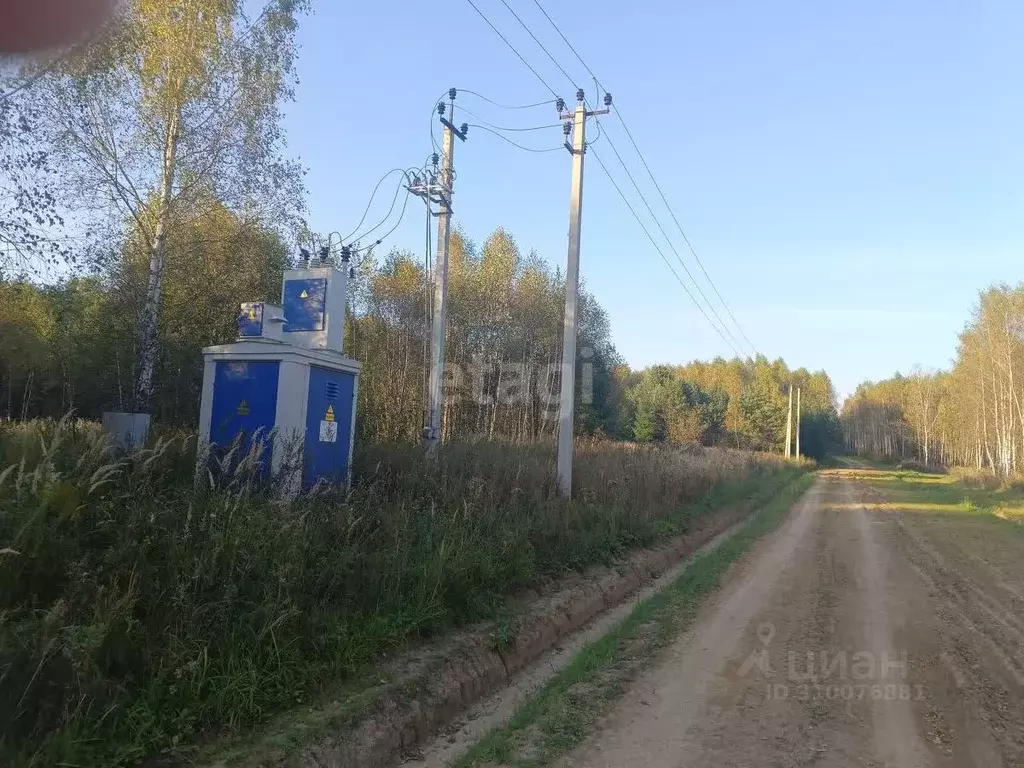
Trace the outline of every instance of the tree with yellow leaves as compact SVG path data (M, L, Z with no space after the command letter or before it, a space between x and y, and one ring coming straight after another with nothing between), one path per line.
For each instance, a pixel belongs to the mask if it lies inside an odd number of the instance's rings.
M241 0L131 0L122 4L120 17L102 38L67 59L66 65L45 80L47 121L53 142L66 166L75 208L113 215L115 226L129 222L133 237L142 237L149 261L145 300L138 321L138 351L133 402L136 412L149 409L154 393L154 376L160 355L158 329L169 237L223 205L241 220L281 229L294 225L302 204L302 170L284 157L279 105L293 94L295 49L294 35L298 16L307 9L308 0L272 0L255 21L245 19Z

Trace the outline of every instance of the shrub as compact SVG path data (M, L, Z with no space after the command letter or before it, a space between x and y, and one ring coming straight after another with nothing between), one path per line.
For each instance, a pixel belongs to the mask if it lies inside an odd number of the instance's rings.
M576 497L571 503L555 498L554 446L513 447L494 443L453 444L426 458L418 446L373 446L357 456L352 492L322 491L290 504L280 502L256 481L257 456L244 457L217 488L194 488L195 438L178 435L163 437L151 448L126 457L115 456L94 424L64 421L0 425L0 720L7 724L0 742L0 761L9 764L125 764L190 738L200 728L256 722L273 710L314 695L319 688L356 672L404 642L496 613L508 594L545 576L614 557L628 546L646 543L665 533L664 519L718 485L775 472L784 465L776 458L723 450L673 450L607 443L581 444L576 463Z

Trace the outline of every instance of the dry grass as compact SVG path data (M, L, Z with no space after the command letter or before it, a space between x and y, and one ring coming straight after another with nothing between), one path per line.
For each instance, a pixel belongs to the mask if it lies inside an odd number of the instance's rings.
M553 447L518 449L490 443L449 445L428 461L416 446L375 446L358 456L352 493L322 493L285 506L256 481L255 457L247 457L214 488L194 489L194 437L165 435L152 448L128 457L115 457L94 424L66 421L0 425L0 722L0 763L11 765L117 765L186 743L201 728L257 722L274 710L306 699L323 686L357 673L393 648L459 624L496 614L508 594L547 575L615 557L627 548L684 530L689 516L705 508L693 503L710 491L743 493L764 476L779 477L783 464L776 458L723 450L667 449L601 444L580 446L576 498L569 503L554 498Z

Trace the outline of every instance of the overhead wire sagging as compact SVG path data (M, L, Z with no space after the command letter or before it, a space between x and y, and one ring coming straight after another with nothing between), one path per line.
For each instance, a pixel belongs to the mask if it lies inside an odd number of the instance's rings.
M635 190L691 282L696 296L673 268L673 273L702 314L738 356L745 356L737 349L744 346L730 328L730 324L719 312L701 287L700 283L685 262L621 154L595 115L595 120L599 133L597 139L587 145L592 146L599 138L605 138L617 158ZM616 117L622 125L688 247L729 318L751 350L757 355L756 347L751 343L704 266L686 235L634 139L617 108ZM500 1L568 81L575 84L575 80L506 0ZM550 87L533 67L471 0L467 0L492 29L530 70L554 93ZM535 0L536 4L551 25L591 76L597 86L601 88L599 79L540 4ZM624 202L642 226L641 221L620 188L616 185ZM504 140L527 151L535 151L517 144L506 137L500 136ZM614 180L602 162L602 166L614 184ZM578 97L583 98L582 91L578 90ZM660 247L658 252L664 257ZM645 233L650 234L645 226Z
M731 342L698 302L677 272L633 207L614 178L609 171L596 150L592 150L593 155L620 197L636 221L691 300L701 312L715 331L737 356L742 357L735 345Z
M494 135L513 146L524 151L535 153L545 153L559 151L564 151L563 146L541 149L539 148L532 148L521 145L500 133L501 129L495 130L484 125L474 124L469 124L469 127L481 129Z
M497 28L479 8L472 0L466 0L477 13L520 60L534 75L552 94L557 100L558 94L530 64Z
M618 106L615 111L616 118L620 123L645 169L685 243L708 283L739 333L756 357L759 353L756 346L752 343L719 290L682 227L661 186L658 182L623 117ZM545 9L539 0L533 1L548 22L601 90L605 90L597 76ZM613 144L609 137L609 145Z

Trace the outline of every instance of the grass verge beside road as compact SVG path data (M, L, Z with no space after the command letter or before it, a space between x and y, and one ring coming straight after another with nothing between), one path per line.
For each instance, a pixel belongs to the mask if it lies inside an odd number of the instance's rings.
M758 538L776 528L791 507L811 485L814 475L803 474L790 482L767 503L747 525L713 549L698 556L670 586L638 605L631 614L610 632L581 651L566 668L554 677L534 696L521 706L506 725L492 730L452 765L456 768L498 764L523 768L546 765L581 742L591 730L596 720L624 692L626 683L691 622L703 598L716 587L725 571L747 551Z
M201 733L253 725L297 704L311 705L337 684L355 680L398 650L469 623L498 616L513 592L569 570L614 560L629 550L684 532L695 517L781 481L792 470L775 456L696 448L657 448L606 443L578 446L575 495L570 503L556 497L553 445L515 446L492 443L449 445L428 461L418 446L374 446L360 452L352 493L327 492L284 505L255 479L256 457L248 457L216 487L194 489L194 438L175 436L131 457L112 457L96 425L76 422L0 424L0 723L0 765L130 765L157 753L178 756Z

